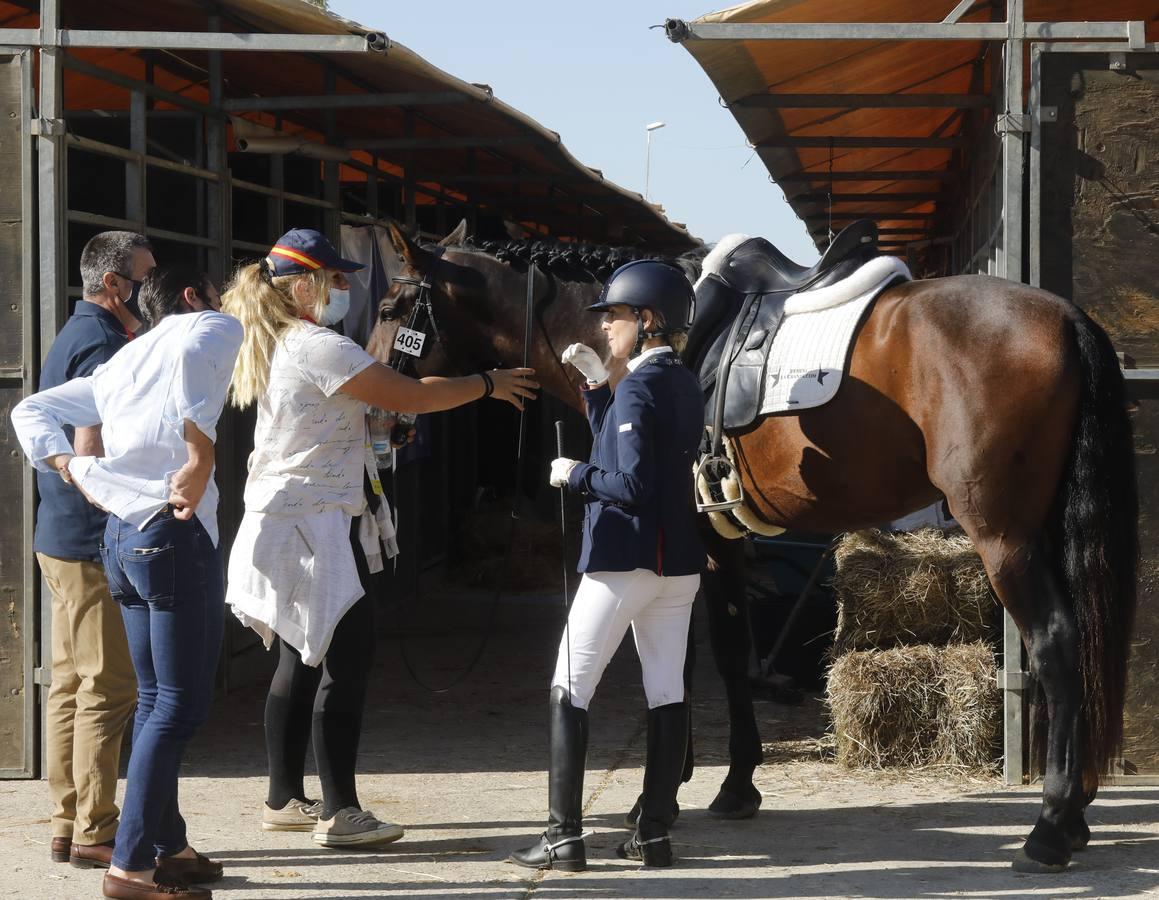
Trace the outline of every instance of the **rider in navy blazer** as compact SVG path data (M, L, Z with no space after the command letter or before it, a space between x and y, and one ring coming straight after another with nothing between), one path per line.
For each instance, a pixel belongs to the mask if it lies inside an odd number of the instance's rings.
M594 440L589 462L576 465L568 478L569 488L583 497L586 503L582 545L578 571L630 571L641 567L662 575L691 575L701 572L706 557L698 535L691 474L703 430L703 394L695 377L672 350L649 356L617 386L614 396L607 384L585 391L586 409Z
M683 367L676 351L687 329L693 289L680 269L649 259L630 263L613 272L593 310L604 314L603 330L611 357L627 361L629 374L611 391L606 367L597 351L580 343L569 346L561 358L586 375L585 404L595 443L588 463L562 458L552 461L550 483L581 495L587 504L579 569L584 574L573 599L551 682L548 826L535 844L511 854L510 861L529 868L581 871L587 867L582 825L582 792L588 728L588 708L606 666L630 625L639 655L648 705L647 760L635 834L617 849L619 856L657 867L673 864L668 828L672 821L687 748L688 710L683 679L689 620L705 557L697 531L691 472L703 429L703 398L697 379Z

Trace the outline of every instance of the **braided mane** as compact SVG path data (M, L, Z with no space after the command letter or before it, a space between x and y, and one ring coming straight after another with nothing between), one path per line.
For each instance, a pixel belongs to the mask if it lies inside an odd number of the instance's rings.
M563 279L571 281L606 281L614 270L625 263L639 259L655 259L679 266L692 281L699 275L701 252L695 251L676 257L648 252L638 247L620 247L538 240L492 240L469 238L457 247L461 249L487 253L501 262L525 266L533 264Z

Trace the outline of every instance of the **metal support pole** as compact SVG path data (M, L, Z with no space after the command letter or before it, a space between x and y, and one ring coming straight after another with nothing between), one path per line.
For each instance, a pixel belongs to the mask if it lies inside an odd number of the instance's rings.
M137 31L62 29L54 25L50 41L43 41L44 29L6 29L5 42L14 45L43 43L55 47L83 47L117 49L134 49L222 51L265 51L295 53L346 53L385 52L389 41L382 33L352 34L285 34L234 32ZM49 21L42 11L42 22Z
M377 175L366 172L366 186L365 199L367 215L376 220L379 215L379 179ZM372 153L370 169L376 174L379 167L378 156Z
M1023 0L1006 0L1008 37L1004 47L1004 69L1005 109L999 119L1002 144L1003 254L1001 275L1013 281L1022 281L1022 239L1023 159L1026 123L1023 90ZM1004 778L1008 785L1022 784L1025 773L1024 767L1023 716L1026 678L1022 668L1022 640L1017 627L1009 614L1004 612L1002 681L1004 705Z
M417 224L417 211L415 201L415 190L414 151L406 151L404 159L404 187L405 221L406 227L413 232ZM415 132L415 115L414 110L407 108L404 113L404 133L407 139L413 139Z
M146 176L147 166L140 158L126 163L126 177L125 186L126 202L125 206L126 212L125 218L136 222L138 231L144 234L146 218ZM132 91L130 97L130 148L134 153L143 154L147 153L146 95L139 91Z
M1029 109L1031 132L1030 138L1028 184L1028 252L1029 283L1037 287L1041 286L1041 262L1040 253L1041 231L1041 162L1043 111L1041 76L1042 57L1041 44L1036 43L1031 45L1031 64Z
M1138 44L1141 40L1137 28L1127 21L1091 22L1025 22L1020 17L1017 23L928 23L913 22L881 23L708 23L669 20L665 27L669 38L675 42L694 41L814 40L825 41L930 41L1087 40L1123 40Z
M275 189L277 195L269 197L268 203L269 233L272 239L283 234L286 230L285 223L285 199L284 195L285 187L285 157L279 154L270 157L270 175L271 187Z
M329 205L324 214L324 231L336 248L340 246L340 174L339 163L333 160L325 160L323 164L323 197ZM330 146L336 146L336 114L334 108L327 108L324 113L324 124L326 144ZM334 69L327 64L324 69L324 94L333 95L336 91L336 78Z
M229 176L226 126L223 117L214 116L206 118L206 167L219 175L217 182L206 185L207 197L208 236L216 242L209 254L209 270L219 283L224 283L229 274L232 260L230 208L232 189ZM220 51L210 51L208 55L210 106L217 111L221 109L224 92L222 55ZM212 31L221 30L221 14L214 13L208 16L208 28Z
M67 252L63 210L66 204L66 147L64 139L62 58L65 51L57 45L60 16L59 0L42 0L41 9L40 48L37 151L38 175L38 241L40 314L40 359L41 363L67 317Z

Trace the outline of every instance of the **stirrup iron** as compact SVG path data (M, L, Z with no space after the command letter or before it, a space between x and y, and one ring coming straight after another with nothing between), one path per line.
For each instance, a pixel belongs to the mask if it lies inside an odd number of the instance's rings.
M697 513L722 512L734 509L743 505L745 501L743 485L733 463L725 455L705 455L698 463L694 472L696 507ZM731 476L735 481L739 496L735 498L712 502L706 502L702 500L699 487L702 476L707 485L719 489L721 484ZM712 477L704 474L707 468Z

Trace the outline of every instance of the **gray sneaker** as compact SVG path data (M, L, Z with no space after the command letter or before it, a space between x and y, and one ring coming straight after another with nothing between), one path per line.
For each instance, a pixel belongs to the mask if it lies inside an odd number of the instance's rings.
M403 836L404 830L400 825L379 821L371 812L348 806L336 813L334 817L324 820L320 819L314 829L313 840L324 847L336 848L385 844L397 840Z
M322 808L321 801L303 801L292 798L283 808L275 810L263 802L262 821L262 829L266 831L285 831L298 832L313 831L318 821Z

